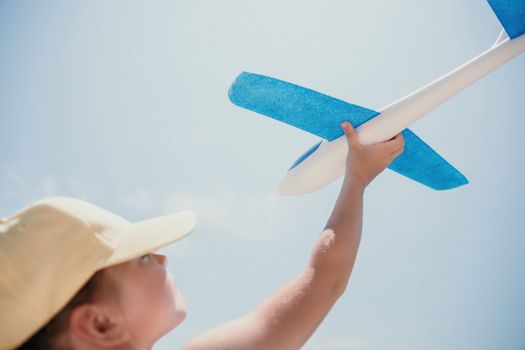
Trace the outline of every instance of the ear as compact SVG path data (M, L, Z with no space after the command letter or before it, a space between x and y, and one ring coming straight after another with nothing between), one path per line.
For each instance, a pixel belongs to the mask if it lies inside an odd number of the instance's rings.
M114 311L99 305L89 304L85 304L76 307L71 313L69 323L70 336L89 344L97 345L101 347L111 347L124 344L129 341L129 331L126 325L119 316Z

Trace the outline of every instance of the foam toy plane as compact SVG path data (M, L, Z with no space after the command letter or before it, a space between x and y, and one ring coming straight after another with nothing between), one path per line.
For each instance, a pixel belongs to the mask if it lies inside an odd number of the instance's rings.
M313 191L322 187L335 180L344 173L348 146L340 125L341 121L349 121L356 129L359 141L363 146L386 141L402 131L405 141L404 152L389 165L389 169L436 190L446 190L467 184L469 180L411 131L407 127L426 114L476 81L505 63L525 50L525 0L487 0L504 28L492 47L449 73L398 101L376 111L358 106L287 82L256 74L243 72L236 78L229 91L229 98L234 104L299 128L318 136L323 139L308 150L289 169L279 187L279 193L283 195L295 195Z

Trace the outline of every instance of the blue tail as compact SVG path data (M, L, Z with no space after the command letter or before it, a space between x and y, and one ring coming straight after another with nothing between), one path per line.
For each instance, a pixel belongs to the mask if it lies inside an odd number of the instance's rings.
M525 0L488 0L489 5L490 5L509 36L510 40L520 36L525 33Z

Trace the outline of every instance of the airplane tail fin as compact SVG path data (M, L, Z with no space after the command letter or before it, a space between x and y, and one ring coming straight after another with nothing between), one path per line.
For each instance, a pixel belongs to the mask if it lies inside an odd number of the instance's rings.
M509 38L513 39L525 33L525 0L488 0L489 4L507 33ZM501 39L501 34L496 43L506 38Z

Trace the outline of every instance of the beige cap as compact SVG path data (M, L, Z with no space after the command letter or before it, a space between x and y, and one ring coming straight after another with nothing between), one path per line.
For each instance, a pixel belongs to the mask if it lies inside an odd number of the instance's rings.
M20 345L57 314L97 270L132 259L156 250L189 234L196 225L195 215L190 211L184 211L140 222L131 223L121 217L87 202L69 197L53 197L35 202L6 219L0 219L0 349L12 349Z

